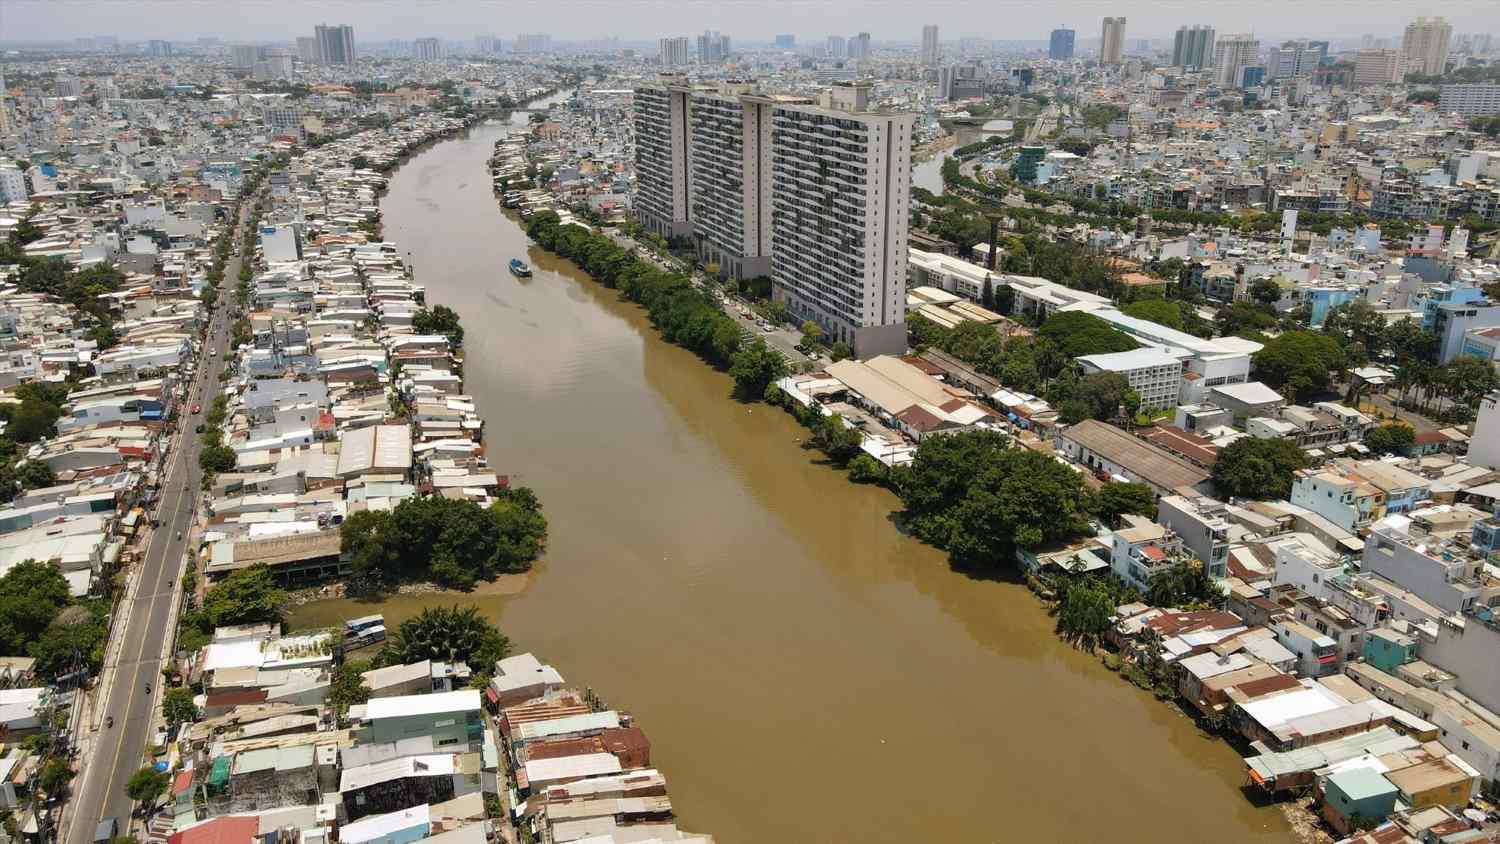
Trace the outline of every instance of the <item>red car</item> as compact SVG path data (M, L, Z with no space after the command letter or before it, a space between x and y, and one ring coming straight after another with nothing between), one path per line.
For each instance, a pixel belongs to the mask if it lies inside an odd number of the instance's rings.
M197 404L193 404L191 408L191 414L195 415L201 412L201 405Z

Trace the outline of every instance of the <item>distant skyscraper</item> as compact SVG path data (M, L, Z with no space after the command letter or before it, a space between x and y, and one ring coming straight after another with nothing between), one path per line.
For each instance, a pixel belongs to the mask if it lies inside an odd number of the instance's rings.
M685 66L689 61L689 39L685 37L661 38L659 42L660 60L661 65L666 68Z
M1058 28L1051 31L1049 47L1049 59L1056 61L1068 61L1074 57L1075 39L1076 34L1074 30L1066 28Z
M1174 42L1172 65L1182 67L1188 70L1200 70L1213 67L1214 44L1215 32L1213 28L1205 26L1184 26L1177 31Z
M937 25L924 25L922 32L921 53L921 61L925 64L932 65L937 63L940 57L939 48L939 31Z
M1405 58L1405 72L1434 76L1443 74L1448 56L1452 27L1441 17L1431 19L1420 17L1406 27L1402 44L1402 52Z
M853 59L860 60L868 59L870 55L870 45L871 37L869 32L861 32L850 38L848 44L848 57Z
M1266 62L1266 81L1298 79L1310 79L1320 62L1320 51L1304 41L1286 41L1279 47L1269 51Z
M796 45L796 38L794 34L778 34L775 38L774 43L776 48L781 49L794 49Z
M484 55L493 54L498 52L498 39L492 35L475 36L475 52Z
M314 36L318 44L318 55L321 63L329 65L342 65L346 66L354 64L356 58L353 31L350 25L336 25L332 26L321 24L315 27Z
M1216 45L1215 83L1222 88L1237 88L1242 86L1242 69L1258 64L1260 42L1250 33L1224 36Z
M520 54L536 54L548 52L551 48L551 36L546 34L523 34L517 36L514 45L513 52Z
M728 59L731 47L730 37L719 32L709 30L698 37L698 56L700 64L721 64Z
M233 64L238 69L252 69L260 57L260 49L252 45L235 45L231 49Z
M826 54L831 58L843 58L847 57L847 41L843 36L831 35L826 38L825 48Z
M1104 17L1103 21L1100 54L1100 63L1105 64L1118 64L1122 62L1127 18L1123 17Z
M147 47L149 55L160 57L173 55L172 42L164 40L149 40Z
M318 42L316 38L312 37L298 37L296 40L296 50L297 58L304 63L313 64L320 63L321 60L318 52Z
M434 37L417 38L413 43L413 54L416 59L426 61L436 60L442 58L442 44L441 39Z

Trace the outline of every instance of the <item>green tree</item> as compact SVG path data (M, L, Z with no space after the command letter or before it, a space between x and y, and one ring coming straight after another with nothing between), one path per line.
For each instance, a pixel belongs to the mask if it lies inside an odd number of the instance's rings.
M1273 306L1281 300L1283 293L1282 287L1271 278L1260 278L1251 283L1248 290L1251 300L1265 306Z
M884 482L887 478L888 474L886 467L869 454L861 453L853 458L848 465L848 476L851 482L864 484Z
M495 549L495 570L502 572L516 572L525 570L542 554L548 534L548 524L537 497L528 487L513 487L501 490L491 505L490 511L497 527L498 536Z
M801 325L802 342L808 346L817 347L822 345L824 338L824 332L821 326L811 320L805 320Z
M416 616L403 622L387 642L382 652L381 661L386 664L407 664L428 659L456 663L465 663L477 670L487 670L509 653L509 640L473 606L460 607L456 605L449 607L428 607Z
M1223 336L1235 336L1246 337L1277 327L1279 321L1275 312L1266 306L1242 301L1237 301L1220 308L1215 315L1215 325L1218 333Z
M361 675L371 667L368 661L354 660L344 662L335 668L332 672L328 697L329 703L334 706L341 716L348 711L349 706L368 702L372 692Z
M97 671L102 665L107 634L105 619L108 609L107 602L100 600L85 606L73 606L62 610L28 648L29 655L37 660L36 671L43 676L55 678L79 669Z
M744 397L759 397L763 395L768 384L785 376L788 370L785 358L778 352L769 348L763 339L757 338L752 343L736 352L732 360L729 372L734 379L738 393Z
M1006 437L986 430L923 438L908 470L903 471L899 485L905 508L904 521L917 537L948 551L957 564L973 567L992 567L1009 563L1016 547L1032 548L1040 543L1072 537L1087 528L1080 515L1086 508L1088 493L1078 473L1041 453L1010 448Z
M237 465L237 457L235 451L229 446L219 443L204 448L200 451L199 458L200 469L206 473L219 473L233 470Z
M1111 625L1111 620L1118 605L1110 590L1095 578L1087 578L1065 588L1060 597L1057 619L1057 629L1064 638L1079 646L1092 649L1099 643Z
M6 428L6 435L17 443L29 443L55 435L55 423L61 414L59 407L44 402L32 400L23 400L12 412Z
M1252 358L1257 372L1265 382L1280 390L1291 399L1298 400L1328 389L1333 376L1347 368L1347 358L1335 339L1324 334L1308 331L1287 331L1267 342Z
M1162 299L1140 299L1124 307L1122 312L1127 315L1154 322L1176 330L1182 330L1184 326L1182 311L1177 301Z
M1096 491L1093 512L1106 522L1112 524L1123 514L1130 514L1151 517L1156 515L1157 506L1154 491L1146 484L1107 481Z
M1235 441L1219 451L1211 472L1214 484L1221 495L1253 499L1285 499L1290 495L1294 472L1308 465L1307 455L1291 440L1246 437Z
M1403 454L1414 444L1415 432L1410 425L1392 422L1381 425L1367 432L1363 441L1364 445L1377 455L1392 454Z
M56 483L56 477L50 465L38 460L29 460L15 467L15 478L25 490L45 488L52 486Z
M169 726L174 726L184 723L190 723L196 720L198 716L198 712L193 700L193 691L186 687L173 687L166 690L163 699L163 718Z
M1071 425L1083 419L1111 420L1120 416L1122 406L1133 393L1125 376L1119 373L1102 372L1090 374L1074 382L1070 381L1059 384L1055 394L1066 410L1061 414L1064 421Z
M215 627L281 621L287 594L277 586L268 566L261 564L234 571L207 592L200 611L210 627Z
M129 777L124 787L125 792L130 799L145 804L148 808L153 807L156 802L166 790L169 783L169 775L165 772L157 771L153 766L145 766L138 770Z
M1070 311L1053 315L1044 323L1038 333L1040 337L1054 344L1068 359L1086 355L1129 351L1139 347L1137 342L1099 317L1080 311Z
M48 759L43 766L39 775L38 782L42 790L50 797L58 797L65 794L68 784L75 775L66 759L54 756Z
M393 536L395 530L391 513L382 511L360 510L349 515L340 526L341 555L350 562L351 570L351 587L358 592L373 592L397 581L400 574L401 546L397 544Z
M422 308L413 315L412 327L415 333L426 335L443 334L454 348L462 348L464 333L458 314L448 306L438 305L432 308Z
M861 454L862 434L858 429L848 424L840 414L833 414L822 417L815 430L812 441L815 446L826 454L836 465L844 466L857 455Z
M1192 609L1223 606L1224 598L1223 593L1208 574L1201 562L1194 560L1185 564L1171 567L1152 576L1148 584L1145 600L1153 606L1162 607L1175 607Z

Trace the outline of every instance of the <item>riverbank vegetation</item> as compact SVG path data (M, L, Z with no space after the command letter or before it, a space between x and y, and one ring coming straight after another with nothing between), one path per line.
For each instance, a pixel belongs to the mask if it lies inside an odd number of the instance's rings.
M547 536L547 524L537 497L529 488L500 489L488 508L471 501L429 496L405 499L390 511L361 511L353 514L340 525L341 551L353 568L348 587L357 593L383 593L404 582L431 581L447 588L467 590L502 573L525 571L540 555Z
M607 236L576 225L561 225L558 215L550 211L535 214L526 225L526 233L542 247L574 262L607 288L618 289L625 298L643 306L664 340L688 349L718 369L727 370L735 379L737 391L744 398L759 399L769 383L785 374L788 368L784 357L757 338L747 342L742 328L719 307L710 294L694 284L688 274L668 271L640 257Z

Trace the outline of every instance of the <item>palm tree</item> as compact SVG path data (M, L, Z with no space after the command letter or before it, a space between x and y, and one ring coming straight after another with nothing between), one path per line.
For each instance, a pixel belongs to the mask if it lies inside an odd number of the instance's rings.
M504 658L510 651L509 640L473 606L461 607L456 605L449 607L432 607L425 609L416 617L404 621L388 641L380 659L387 664L407 664L424 660L467 663L482 670L487 669L497 660Z

